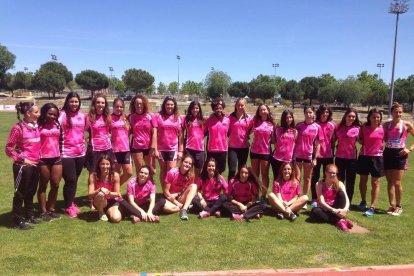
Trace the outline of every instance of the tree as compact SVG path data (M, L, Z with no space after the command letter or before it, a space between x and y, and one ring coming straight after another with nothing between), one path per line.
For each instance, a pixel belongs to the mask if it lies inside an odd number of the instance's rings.
M318 77L319 81L319 87L318 100L322 103L331 103L335 101L336 99L336 94L338 90L339 85L336 79L330 74L322 74L322 75Z
M129 69L125 71L123 76L122 77L123 82L125 83L127 90L130 90L134 92L136 96L139 93L143 93L147 92L148 88L153 84L155 79L154 78L151 74L146 71L141 69L137 69L133 68L134 69Z
M174 81L172 82L168 85L168 91L170 94L174 94L178 92L178 82Z
M281 97L285 99L290 100L292 103L292 108L294 109L295 102L297 102L303 99L304 92L301 90L298 82L294 80L289 80L281 89Z
M13 88L16 89L24 89L26 90L32 86L33 77L33 73L30 72L26 73L22 71L17 71L14 77L13 84Z
M65 88L66 84L73 80L73 76L71 72L67 68L66 66L58 62L52 61L41 65L40 69L36 71L34 78L34 87L38 89L47 91L50 99L52 95L54 99L56 92L63 90Z
M340 83L337 95L337 100L341 103L342 103L347 107L349 107L351 103L356 103L360 102L363 98L369 91L369 87L365 85L360 81L351 76L344 80Z
M394 84L395 86L395 100L396 100L402 103L404 102L410 104L410 108L411 112L413 111L414 99L414 75L410 75L407 79L397 79Z
M368 111L371 105L382 105L386 101L388 86L384 83L382 79L379 79L377 74L370 74L366 71L362 71L358 76L357 74L357 79L362 82L365 86L369 88L367 92L361 100L363 104L368 106Z
M203 83L199 82L198 83L193 81L188 80L183 84L181 89L181 93L184 94L195 95L193 94L199 95L201 94L203 87Z
M250 86L249 88L249 83L245 82L241 82L240 81L232 83L228 90L228 94L232 97L236 97L239 98L247 96L249 92Z
M158 94L166 94L167 90L167 88L166 84L162 83L164 82L159 82L157 89Z
M86 90L90 90L91 92L91 98L95 97L94 96L94 92L98 90L104 89L109 87L109 80L106 76L106 75L93 70L84 70L82 71L76 75L75 80L77 84L81 87Z
M5 88L7 87L7 83L6 72L14 67L16 56L8 50L6 46L0 45L0 88Z
M126 91L126 87L125 83L121 80L115 77L113 77L109 79L109 87L110 87L116 91L118 96L124 96Z
M304 93L304 97L305 99L309 99L309 104L312 105L312 103L313 99L317 99L318 98L319 90L320 83L318 78L314 77L305 77L299 82L300 88Z
M266 75L260 74L254 79L249 83L250 89L248 96L253 99L259 98L264 100L267 99L272 99L275 94L275 84L274 80L270 77Z
M219 96L223 97L226 93L231 84L231 77L224 72L222 71L211 70L207 75L204 84L207 89L207 97L212 98L221 97Z

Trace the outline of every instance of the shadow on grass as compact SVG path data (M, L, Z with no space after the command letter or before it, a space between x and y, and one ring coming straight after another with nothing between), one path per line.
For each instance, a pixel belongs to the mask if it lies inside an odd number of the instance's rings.
M9 229L14 228L15 228L15 226L12 215L12 214L11 210L10 212L4 213L0 215L0 227L9 228Z

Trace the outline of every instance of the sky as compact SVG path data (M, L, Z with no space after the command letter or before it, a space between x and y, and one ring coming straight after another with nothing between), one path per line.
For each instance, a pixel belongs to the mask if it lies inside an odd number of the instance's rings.
M291 0L287 1L269 0L173 0L123 1L93 0L51 1L0 0L1 13L0 20L0 43L16 55L15 69L10 72L23 71L25 66L33 73L44 63L50 61L52 54L75 75L83 70L92 69L110 76L109 66L113 68L112 75L121 78L125 70L134 68L146 70L154 76L156 85L160 82L169 83L180 79L180 83L190 80L198 82L203 81L212 68L227 73L233 81L250 81L260 74L280 76L288 80L330 73L338 79L343 79L351 75L355 76L365 70L372 74L379 74L378 63L385 64L380 73L385 82L390 82L391 77L396 15L387 13L391 0L351 0L343 1L321 0ZM414 73L414 2L410 2L410 10L400 16L399 25L395 78L405 78ZM279 64L275 71L273 64Z

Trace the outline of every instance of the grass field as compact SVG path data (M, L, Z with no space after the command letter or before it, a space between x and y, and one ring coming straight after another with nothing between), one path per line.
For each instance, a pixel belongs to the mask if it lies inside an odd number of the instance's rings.
M342 232L330 225L308 223L308 212L302 212L300 216L293 224L286 220L280 221L273 215L266 215L260 220L255 220L250 223L237 223L225 218L210 218L203 220L197 219L196 215L190 215L190 221L180 221L177 214L161 216L161 224L150 224L142 223L134 225L125 219L119 225L97 221L97 214L89 212L87 205L87 192L86 171L83 172L78 184L77 202L83 212L78 219L70 219L63 215L62 219L39 225L32 231L20 231L13 228L10 212L13 193L12 160L5 155L4 146L11 126L16 120L15 113L0 113L0 143L3 147L0 158L0 275L19 274L116 274L125 273L247 269L356 266L371 265L404 264L414 263L414 217L413 212L414 206L413 169L410 167L404 178L404 214L400 217L391 217L384 212L368 219L355 210L348 216L360 225L370 230L369 234L350 234ZM388 208L385 178L381 179L380 212ZM58 199L58 206L62 209L62 181ZM358 187L352 203L359 203ZM412 164L414 156L409 156ZM408 142L413 143L411 137Z

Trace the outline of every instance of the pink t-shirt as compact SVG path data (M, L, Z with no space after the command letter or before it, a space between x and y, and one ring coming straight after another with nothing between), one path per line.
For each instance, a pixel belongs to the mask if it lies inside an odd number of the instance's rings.
M318 157L319 158L333 158L333 152L332 145L333 139L335 132L336 124L332 121L331 121L323 123L319 122L316 123L320 126L322 132L323 138L324 139L320 141L320 151Z
M96 180L95 185L95 190L102 188L102 187L107 189L111 192L114 192L114 186L113 182L104 181L100 181ZM104 196L108 199L111 197L108 195Z
M275 150L273 154L273 158L279 161L286 162L291 162L292 160L295 143L297 135L297 130L295 129L288 128L285 133L283 127L278 127L275 132Z
M86 116L82 112L78 111L78 112L70 114L71 122L71 128L68 127L67 116L65 112L61 112L59 118L59 122L62 128L62 138L61 153L61 157L68 158L74 158L84 156L86 152L84 133L86 129Z
M291 180L285 182L281 185L278 180L277 178L273 183L273 187L272 191L275 195L276 194L280 193L283 200L288 202L294 198L295 197L301 194L301 190L300 185L296 180L296 187L293 187L292 182Z
M129 115L129 120L132 130L133 137L132 144L132 149L149 149L151 145L151 131L154 126L154 115L151 113L142 114L138 114L134 113Z
M93 122L89 121L90 137L90 142L92 146L93 151L105 151L111 149L112 147L110 139L110 129L102 115L97 115L96 118L95 122Z
M168 171L165 179L165 183L171 184L170 188L170 192L171 194L183 192L189 185L193 184L194 180L194 177L188 178L180 173L179 168L174 168L169 171Z
M352 159L356 159L357 155L356 142L358 138L360 130L360 126L338 126L335 134L338 142L337 144L336 153L336 158Z
M229 118L224 116L219 119L213 114L205 121L205 130L209 136L208 138L207 151L212 152L226 152L228 149L227 137L229 130L230 122Z
M156 187L154 183L150 180L148 180L145 184L141 185L138 183L138 179L137 178L133 178L128 181L127 186L127 194L128 196L132 195L134 198L135 203L139 205L142 205L149 201L150 197L151 194L155 194L156 192Z
M298 131L298 136L296 141L296 145L294 151L294 157L303 159L307 160L311 160L312 158L314 147L315 140L322 141L323 137L321 129L317 123L306 124L305 121L297 124L296 128Z
M383 152L382 148L383 144L384 134L384 129L382 125L373 130L370 126L365 125L363 126L362 126L360 134L362 139L362 146L360 150L360 155L367 156L382 156Z
M178 151L178 141L182 123L179 115L176 119L174 115L164 117L160 114L155 115L155 116L155 122L154 126L158 128L157 141L157 146L158 150L163 151Z
M122 116L118 116L114 114L112 114L111 131L111 138L114 152L128 152L130 151L129 142L129 129L126 128L125 122Z
M385 132L384 140L386 144L385 147L390 148L394 148L398 149L405 148L405 144L407 136L407 131L405 128L405 124L403 120L401 120L399 125L394 126L393 128L391 122L387 122L384 124L384 128Z
M232 113L228 116L230 124L229 129L229 147L232 148L249 148L249 139L248 132L251 127L252 120L252 116L251 116L247 114L239 119L236 115Z
M42 126L39 126L40 134L41 147L40 148L40 158L53 158L60 157L60 150L59 146L60 138L60 130L56 122L52 122L54 123L47 123Z
M15 124L11 130L8 140L6 144L6 154L18 163L22 163L23 159L27 159L33 162L38 162L40 158L40 133L37 125L33 126L28 125L26 122L22 121L22 122Z
M210 179L204 180L200 177L198 177L196 183L199 189L203 195L204 199L208 201L213 201L218 200L219 197L222 191L223 192L225 193L228 189L228 185L225 179L220 175L219 176L217 182L214 177Z
M243 183L236 179L237 178L232 178L229 183L228 188L227 194L232 196L234 200L235 200L244 204L252 200L252 197L258 195L258 191L256 186L255 184L248 181L248 182Z
M268 121L258 121L253 123L253 138L254 136L253 142L251 148L251 152L257 154L270 154L271 152L271 139L274 129L274 127L272 123Z
M183 122L182 128L187 130L186 131L186 141L185 146L186 148L198 151L204 151L204 125L200 123L200 121L196 118L191 122L187 126L187 122L185 118L181 121Z
M322 194L326 203L331 206L334 204L336 197L336 192L332 185L329 189L323 181L322 184L323 182L322 190Z

